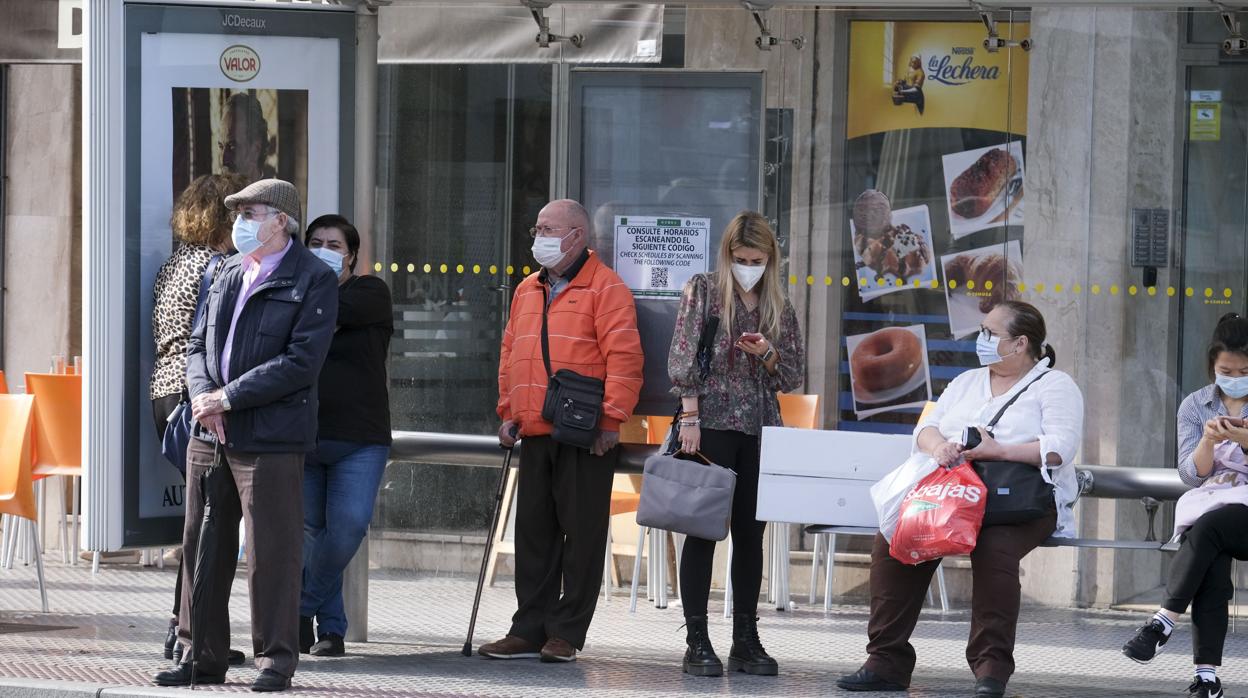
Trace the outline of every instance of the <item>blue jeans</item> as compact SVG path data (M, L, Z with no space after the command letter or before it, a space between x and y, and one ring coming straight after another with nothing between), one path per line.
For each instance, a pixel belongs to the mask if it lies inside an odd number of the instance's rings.
M347 623L342 594L343 573L367 533L380 483L388 458L389 446L321 439L316 450L308 455L305 462L303 482L304 498L304 544L300 616L317 618L319 636L330 634L345 636Z

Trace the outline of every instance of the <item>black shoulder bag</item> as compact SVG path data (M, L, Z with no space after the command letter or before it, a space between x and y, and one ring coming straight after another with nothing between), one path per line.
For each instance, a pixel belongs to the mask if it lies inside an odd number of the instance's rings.
M605 395L605 384L603 380L583 375L569 369L561 369L553 374L549 352L548 323L549 306L547 301L548 289L543 281L543 306L541 337L542 356L548 379L548 385L541 416L553 425L551 437L557 442L588 450L592 448L599 435L602 406Z
M984 483L988 496L982 525L1018 524L1038 519L1055 510L1054 485L1046 481L1041 472L1045 465L1038 467L1034 464L1012 461L973 461L972 467ZM1003 406L984 429L991 435L995 426L1009 407L1032 385L1047 375L1047 370L1022 388ZM981 438L977 430L968 428L966 448L970 449L980 444Z

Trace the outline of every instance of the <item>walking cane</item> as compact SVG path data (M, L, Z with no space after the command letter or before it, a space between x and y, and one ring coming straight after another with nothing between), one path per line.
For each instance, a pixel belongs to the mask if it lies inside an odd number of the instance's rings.
M511 447L501 446L506 451L495 495L495 503L476 588L467 637L461 652L466 657L472 657L472 642L488 564L492 551L495 535L495 530L500 518L507 478L508 478L514 445ZM518 430L513 426L511 435L514 440Z

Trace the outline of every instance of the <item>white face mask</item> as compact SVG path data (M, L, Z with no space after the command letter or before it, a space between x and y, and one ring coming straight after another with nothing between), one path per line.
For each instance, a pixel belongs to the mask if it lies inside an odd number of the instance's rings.
M256 220L248 220L240 215L235 219L231 234L232 242L236 250L244 256L250 255L263 246L264 242L259 239L259 232L264 222Z
M749 292L754 288L764 275L766 269L766 265L750 266L737 263L732 263L732 270L733 276L744 291Z
M345 259L344 255L324 247L319 247L310 249L312 253L328 265L335 275L340 275L343 268Z
M551 269L559 265L565 259L566 254L562 249L562 242L567 236L559 237L552 237L540 236L534 238L532 248L534 259L544 268Z

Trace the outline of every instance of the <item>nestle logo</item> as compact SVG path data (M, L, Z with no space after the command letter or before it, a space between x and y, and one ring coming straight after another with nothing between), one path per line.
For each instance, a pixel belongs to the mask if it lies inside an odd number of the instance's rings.
M223 74L232 81L239 82L251 81L257 75L260 69L260 58L254 50L247 46L239 44L227 47L220 56L220 67Z
M950 52L954 55L974 55L974 49L970 47L953 47Z
M266 29L266 20L261 18L248 17L237 14L225 14L222 20L222 26L235 28L258 29Z

